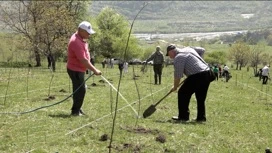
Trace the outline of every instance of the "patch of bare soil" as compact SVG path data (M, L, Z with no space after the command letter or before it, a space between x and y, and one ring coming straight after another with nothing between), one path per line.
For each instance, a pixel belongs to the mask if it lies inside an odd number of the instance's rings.
M156 137L156 139L155 140L159 142L164 143L166 142L166 137L164 135L160 134Z
M109 138L107 134L103 134L100 138L99 140L102 141L107 141Z
M61 92L66 93L67 91L63 89L62 89L58 92Z
M156 141L161 143L165 143L166 141L166 137L162 132L157 129L152 129L139 126L137 127L131 127L125 126L127 127L121 127L121 129L123 129L129 132L144 134L149 134L156 135L155 140ZM136 153L141 151L141 149L145 146L143 145L137 145L131 144L125 143L127 144L124 144L123 148L118 147L114 148L117 149L119 151L123 151L124 148L129 148L133 150L133 153ZM165 148L165 152L172 152L172 150L166 149Z
M125 151L126 150L133 153L140 153L142 148L145 146L141 145L136 145L127 143L123 143L125 144L122 144L122 146L113 146L111 147L119 152Z
M100 83L105 83L105 81L103 80L99 80Z

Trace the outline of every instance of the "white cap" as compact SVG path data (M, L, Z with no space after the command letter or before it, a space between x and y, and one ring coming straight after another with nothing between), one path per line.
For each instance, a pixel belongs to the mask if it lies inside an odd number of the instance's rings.
M86 31L90 34L94 34L95 32L92 28L91 24L89 22L85 21L84 21L80 23L78 27L79 28L80 28Z

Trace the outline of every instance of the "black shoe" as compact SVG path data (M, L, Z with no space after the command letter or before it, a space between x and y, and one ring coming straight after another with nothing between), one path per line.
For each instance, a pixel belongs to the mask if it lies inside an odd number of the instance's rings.
M184 119L180 118L177 116L173 116L172 119L176 121L180 121L185 122L189 120L190 119Z

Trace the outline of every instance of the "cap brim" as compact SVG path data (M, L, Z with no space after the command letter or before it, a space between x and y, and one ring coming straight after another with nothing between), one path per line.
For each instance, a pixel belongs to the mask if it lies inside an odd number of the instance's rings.
M90 35L91 34L97 33L93 30L91 29L87 31Z

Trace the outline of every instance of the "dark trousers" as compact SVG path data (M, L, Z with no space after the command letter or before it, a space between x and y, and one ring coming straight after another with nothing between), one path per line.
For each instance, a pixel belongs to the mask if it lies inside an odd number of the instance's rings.
M182 120L189 120L190 113L189 106L190 101L192 94L196 93L195 94L197 102L197 120L206 120L205 103L206 98L208 90L210 83L209 78L209 74L208 70L203 72L192 75L188 77L180 88L178 92L178 100L179 118Z
M161 80L162 70L162 64L154 64L153 67L154 74L155 84L157 84L159 78L159 84L161 84Z
M268 76L262 76L263 80L263 84L267 84L268 78Z
M215 71L214 73L216 77L217 82L218 80L219 75L218 72L216 73Z
M71 80L72 80L73 92L73 104L71 109L72 113L79 113L80 110L83 104L84 99L86 91L84 79L85 72L81 72L73 71L69 69L67 69L67 73L68 73Z

